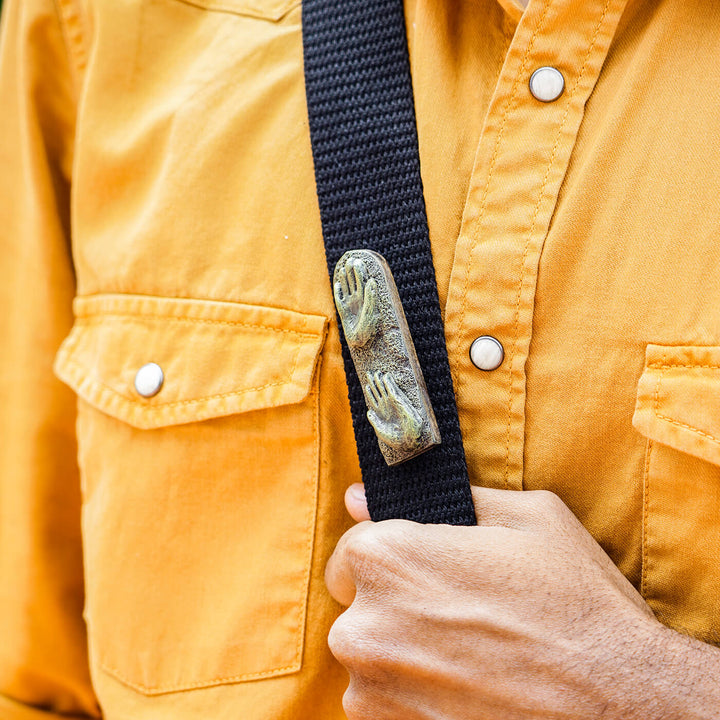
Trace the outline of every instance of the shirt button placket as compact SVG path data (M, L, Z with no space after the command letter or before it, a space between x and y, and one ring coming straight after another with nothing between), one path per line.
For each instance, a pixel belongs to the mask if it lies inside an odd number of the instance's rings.
M588 99L597 80L626 0L535 0L530 3L510 45L480 139L456 251L446 307L446 330L460 417L471 479L484 485L513 489L522 489L524 465L526 380L525 369L530 347L540 256ZM480 338L479 327L487 330Z

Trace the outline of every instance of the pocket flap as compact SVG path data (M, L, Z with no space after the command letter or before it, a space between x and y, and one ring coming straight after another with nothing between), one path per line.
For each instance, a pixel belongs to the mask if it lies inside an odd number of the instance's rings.
M226 302L127 295L97 295L76 298L74 306L76 320L72 330L57 353L54 372L86 401L106 413L138 428L148 429L191 422L264 408L299 402L309 394L316 363L325 337L326 318L283 309ZM162 387L154 397L144 398L135 389L135 377L140 368L151 362L160 365L164 376Z
M646 437L720 466L720 347L688 346L670 346L648 345L646 353L645 367L639 382L633 425Z
M300 5L300 0L180 0L180 2L205 10L229 13L276 21L280 20L291 10Z

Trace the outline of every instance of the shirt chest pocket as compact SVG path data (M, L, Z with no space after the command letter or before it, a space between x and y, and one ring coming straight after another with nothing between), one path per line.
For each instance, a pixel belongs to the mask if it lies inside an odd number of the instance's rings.
M78 298L75 325L57 356L55 373L77 391L79 459L83 484L83 533L86 557L86 613L93 664L146 695L288 674L300 668L305 625L305 610L314 533L318 469L317 366L325 334L326 318L279 309L220 302L117 295ZM145 370L144 397L135 389L138 369L155 362L164 376Z
M647 347L645 368L640 381L633 425L648 438L645 470L642 592L660 620L667 624L709 642L720 644L720 347L675 347L651 345Z

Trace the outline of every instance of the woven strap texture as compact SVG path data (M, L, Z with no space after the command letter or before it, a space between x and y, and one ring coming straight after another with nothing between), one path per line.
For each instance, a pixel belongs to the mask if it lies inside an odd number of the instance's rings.
M387 259L396 282L441 433L441 445L397 467L386 466L373 429L368 420L362 390L344 340L343 352L358 453L371 517L375 520L399 518L428 523L471 525L476 523L448 360L429 239L420 171L415 114L402 0L304 0L302 13L306 91L317 188L330 281L337 261L347 249L375 250Z

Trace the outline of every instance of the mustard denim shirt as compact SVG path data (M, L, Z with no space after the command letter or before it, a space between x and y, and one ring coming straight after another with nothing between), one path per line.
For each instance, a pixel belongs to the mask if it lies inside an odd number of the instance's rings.
M315 191L304 91L300 0L4 0L0 54L0 716L5 720L102 717L109 719L340 720L347 676L327 650L326 635L340 609L323 588L324 563L350 521L341 505L344 489L360 479ZM430 235L471 482L496 488L553 490L566 502L666 624L711 643L720 643L720 8L708 0L531 0L525 11L512 0L406 0L406 14ZM529 90L529 76L544 65L558 69L566 84L559 98L541 103ZM506 351L500 368L483 373L468 358L474 338L497 337ZM158 393L144 398L135 389L136 373L149 362L159 365L165 378Z

